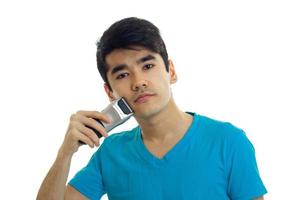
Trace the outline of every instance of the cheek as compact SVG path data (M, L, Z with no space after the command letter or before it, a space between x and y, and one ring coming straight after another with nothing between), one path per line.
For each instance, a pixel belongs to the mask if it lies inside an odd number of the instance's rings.
M118 98L122 96L122 94L121 94L116 91L114 91L113 94L115 98Z
M167 78L165 77L160 76L159 79L157 76L156 81L155 79L153 83L157 84L156 85L156 88L161 92L165 93L167 96L168 91L169 93L170 87L169 80L165 79Z
M112 87L114 88L114 93L113 93L116 98L123 97L127 100L129 100L126 98L133 98L129 95L132 95L131 92L130 86L131 88L130 82L126 81L121 81L121 82L116 84L115 82Z
M113 93L116 98L123 96L124 96L124 95L126 91L127 90L123 89L121 85L119 86L114 86L114 88Z

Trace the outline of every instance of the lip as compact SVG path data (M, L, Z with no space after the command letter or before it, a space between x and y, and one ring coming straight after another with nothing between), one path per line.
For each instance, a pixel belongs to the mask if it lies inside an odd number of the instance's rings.
M135 103L142 102L147 99L151 96L154 96L154 94L146 93L140 95L135 99L134 103L135 101Z

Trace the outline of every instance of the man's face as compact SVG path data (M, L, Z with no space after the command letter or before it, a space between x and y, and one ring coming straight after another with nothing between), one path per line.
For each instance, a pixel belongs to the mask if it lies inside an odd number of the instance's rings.
M177 78L172 62L169 60L169 72L167 72L162 57L158 54L141 47L134 46L134 49L116 49L106 56L106 61L108 68L107 77L113 91L109 91L108 87L105 84L105 89L111 101L119 97L124 97L134 111L136 117L146 118L159 113L169 102L170 98L172 98L170 84L175 83ZM150 96L137 100L139 95L149 94Z

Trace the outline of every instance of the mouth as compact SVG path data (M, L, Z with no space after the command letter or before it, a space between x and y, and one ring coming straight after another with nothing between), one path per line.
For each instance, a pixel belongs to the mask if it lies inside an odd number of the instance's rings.
M144 94L142 94L137 97L134 102L137 103L141 103L145 102L151 97L155 95L156 94L152 94L146 93Z

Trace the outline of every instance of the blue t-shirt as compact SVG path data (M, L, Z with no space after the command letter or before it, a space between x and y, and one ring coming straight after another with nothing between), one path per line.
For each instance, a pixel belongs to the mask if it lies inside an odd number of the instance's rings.
M86 167L81 170L70 180L69 184L90 199L100 199L106 192L110 200L214 200L225 200L229 199L238 200L247 200L264 195L267 191L260 177L257 166L255 156L255 151L251 143L247 138L243 130L229 123L216 120L194 113L188 113L194 116L193 121L187 132L182 138L164 157L160 159L149 152L143 143L140 126L138 126L132 130L110 135L93 155Z

